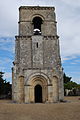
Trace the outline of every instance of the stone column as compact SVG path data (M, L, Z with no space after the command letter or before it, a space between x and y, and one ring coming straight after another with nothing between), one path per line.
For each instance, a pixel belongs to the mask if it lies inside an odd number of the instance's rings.
M26 85L25 88L25 103L29 103L30 102L29 99L30 98L29 95L29 90L30 86L28 85Z
M12 70L12 99L14 102L14 76L13 67Z
M34 86L30 86L29 93L29 97L30 95L29 99L30 103L34 103L35 102L34 95L35 97L34 92Z
M59 91L58 78L57 77L53 77L52 83L53 85L53 102L55 102L59 101Z
M63 78L61 78L59 82L59 101L63 101L64 99L64 87L63 82Z
M48 101L48 93L47 86L46 85L42 85L42 102L44 103Z
M53 102L53 98L52 100L53 95L52 92L53 94L52 86L50 84L48 87L48 102L51 103Z
M19 76L18 81L18 102L20 103L24 102L24 76Z
M18 88L18 78L16 72L16 67L15 65L12 69L12 100L15 102L17 102L17 98Z

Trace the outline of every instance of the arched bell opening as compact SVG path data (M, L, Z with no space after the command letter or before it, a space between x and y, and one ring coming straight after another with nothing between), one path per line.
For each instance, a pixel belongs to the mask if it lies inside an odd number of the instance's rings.
M40 86L39 84L35 86L34 89L35 95L34 93L35 97L35 103L42 103L42 89L41 84Z
M32 23L33 21L33 26L34 32L33 30L34 35L41 35L41 31L42 19L39 17L34 17Z

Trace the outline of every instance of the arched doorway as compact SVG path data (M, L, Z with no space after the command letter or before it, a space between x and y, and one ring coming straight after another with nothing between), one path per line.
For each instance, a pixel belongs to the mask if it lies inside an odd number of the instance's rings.
M42 89L41 85L36 85L34 89L36 90L34 90L35 92L35 103L42 103Z
M31 75L27 82L27 85L25 85L25 102L28 103L42 103L40 102L45 103L48 99L48 83L49 79L42 73L36 73L32 75ZM39 98L38 100L38 95L37 95L39 90L40 94ZM30 94L27 94L28 93Z

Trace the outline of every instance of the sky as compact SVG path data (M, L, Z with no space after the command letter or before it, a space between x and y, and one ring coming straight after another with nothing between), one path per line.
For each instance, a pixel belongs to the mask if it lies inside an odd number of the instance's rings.
M13 65L12 62L14 61L15 53L15 36L18 35L18 29L19 13L18 8L21 6L54 6L55 8L57 23L57 28L58 34L60 37L60 50L62 62L62 66L64 69L64 73L65 71L66 75L72 77L72 80L80 84L80 0L5 0L0 0L0 71L1 71L5 72L4 77L7 81L11 82L11 69Z

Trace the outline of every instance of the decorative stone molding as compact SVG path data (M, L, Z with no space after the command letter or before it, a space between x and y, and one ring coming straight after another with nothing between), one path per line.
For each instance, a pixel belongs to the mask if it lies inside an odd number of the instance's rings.
M15 36L16 40L18 40L18 38L31 38L31 36Z
M22 36L24 35L20 36L15 36L16 39L21 38L28 38L26 37L31 38L32 36L33 35L27 36ZM59 38L59 36L58 35L54 36L53 36L49 35L51 36L44 36L44 38Z
M57 35L53 36L44 36L44 39L45 37L47 41L49 37L51 41L52 40L54 39L55 40L59 38L59 36Z
M55 10L55 8L53 7L47 7L35 6L22 6L18 9L21 10L21 9L34 10Z
M36 17L40 17L44 22L45 18L45 17L40 14L34 14L33 16L32 14L31 21ZM32 23L33 23L33 22L32 21Z
M27 83L31 81L31 80L39 77L41 79L45 79L46 80L48 84L52 82L49 81L51 81L49 77L45 74L41 72L37 73L34 73L29 76L26 81L28 82L24 84L29 84Z

